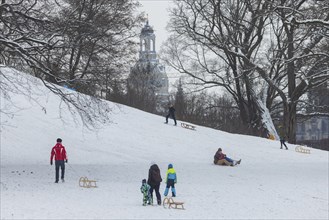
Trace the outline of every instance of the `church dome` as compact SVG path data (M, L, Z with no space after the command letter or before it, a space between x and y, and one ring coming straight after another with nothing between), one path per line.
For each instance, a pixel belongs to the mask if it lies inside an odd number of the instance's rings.
M142 34L146 34L150 33L153 34L154 32L153 28L150 26L148 20L147 21L144 27L142 28L141 33Z

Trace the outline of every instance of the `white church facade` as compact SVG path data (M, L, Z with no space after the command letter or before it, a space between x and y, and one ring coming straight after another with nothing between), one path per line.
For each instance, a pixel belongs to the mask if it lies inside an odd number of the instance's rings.
M167 105L169 96L169 91L168 93L169 85L168 78L166 72L165 67L161 64L157 58L155 43L156 39L153 28L149 24L148 19L141 31L140 36L140 42L139 59L131 69L130 74L136 74L137 78L139 74L141 77L145 77L145 73L149 75L148 79L153 79L148 82L154 89L158 102L157 104L160 108Z

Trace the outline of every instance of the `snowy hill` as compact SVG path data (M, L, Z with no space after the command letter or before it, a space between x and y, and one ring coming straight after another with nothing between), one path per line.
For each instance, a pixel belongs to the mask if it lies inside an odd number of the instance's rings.
M328 219L328 170L328 152L311 148L311 154L295 153L295 146L288 144L289 150L280 150L280 142L249 136L232 134L208 128L198 126L196 131L185 129L179 126L175 127L170 120L168 125L163 124L164 118L132 108L108 102L112 109L111 118L112 122L95 131L84 129L79 122L75 123L65 107L61 106L62 110L59 115L60 99L45 88L39 80L6 67L0 67L1 83L14 83L10 90L1 94L1 219ZM164 179L168 163L172 163L177 172L178 182L176 186L177 194L176 200L185 202L185 210L166 209L161 206L142 207L142 195L139 190L142 178L147 178L149 166L153 160L158 164ZM65 183L54 184L54 167L49 164L50 151L58 137L62 138L68 154L66 169ZM227 155L235 159L242 159L242 163L235 167L213 166L213 156L219 146ZM98 188L88 189L79 187L78 182L81 175L97 181ZM28 89L28 95L19 94L23 87ZM163 181L160 187L162 197L165 187Z

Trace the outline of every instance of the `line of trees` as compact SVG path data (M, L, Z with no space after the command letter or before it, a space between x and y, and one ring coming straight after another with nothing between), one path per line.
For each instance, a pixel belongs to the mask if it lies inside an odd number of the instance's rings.
M180 0L175 2L175 6L171 11L169 29L172 34L164 48L166 63L181 73L191 76L196 85L205 88L211 86L219 86L225 89L234 101L239 110L240 118L251 134L258 135L264 127L268 133L276 132L271 119L267 119L270 112L273 118L282 118L281 122L290 143L296 143L296 118L300 102L305 103L304 96L307 92L324 84L328 85L329 75L329 52L328 48L329 38L329 2L312 0L283 0L279 1L255 0ZM329 112L321 113L328 116Z
M176 0L170 14L170 21L168 27L171 34L163 48L162 59L175 70L192 79L188 82L180 81L173 97L179 119L228 131L263 136L270 133L276 135L276 130L272 120L280 120L290 143L295 143L297 115L320 115L329 116L327 102L309 102L310 97L305 96L311 92L315 96L320 89L327 93L329 77L329 2L317 0ZM0 63L26 70L41 79L49 89L60 96L65 103L75 107L86 124L90 124L95 119L104 122L110 110L105 108L99 97L134 106L156 114L156 95L143 93L153 90L142 83L151 80L147 74L141 79L131 78L127 80L130 68L135 62L138 47L136 42L143 20L143 14L136 12L140 4L134 0L0 0ZM205 92L187 93L183 88L186 83L193 84L199 92L212 87L220 87L225 91L223 96L215 96ZM80 97L78 93L67 94L54 85L58 84L91 96L90 100ZM132 89L141 86L137 93L129 91L129 83ZM0 89L8 88L8 84L3 87L0 81ZM309 109L320 110L315 112Z
M246 134L246 128L240 119L239 114L239 109L235 105L232 99L223 95L210 94L209 92L204 91L196 93L194 92L190 92L185 88L184 90L184 82L180 79L178 83L176 92L173 95L174 105L176 109L176 116L178 120L188 121L192 123L225 131L233 133L237 133Z

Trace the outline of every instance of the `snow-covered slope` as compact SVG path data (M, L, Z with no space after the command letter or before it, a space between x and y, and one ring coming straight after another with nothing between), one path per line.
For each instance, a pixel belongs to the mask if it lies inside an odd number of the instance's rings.
M168 125L163 124L164 118L132 108L108 102L112 109L111 118L112 122L95 131L84 129L79 122L75 123L67 110L62 105L62 114L59 114L60 99L45 88L39 80L5 67L0 67L1 86L9 80L14 84L1 95L1 219L328 219L328 152L311 148L311 154L295 153L295 146L288 144L289 150L280 150L280 142L249 136L232 134L208 128L198 126L196 131L185 129L179 126L175 127L171 120ZM153 160L158 164L163 178L168 164L172 163L177 172L178 182L176 186L177 194L176 201L184 201L186 210L165 209L161 206L142 207L142 195L139 190L143 178L147 178L149 166ZM69 162L66 166L66 183L54 184L54 167L49 164L50 151L57 137L61 137L68 153ZM241 165L234 167L217 166L212 164L214 154L219 146L227 155L235 159L243 158ZM97 181L98 188L88 189L79 187L78 182L81 175ZM160 188L163 197L165 185L163 181ZM26 87L30 93L23 95L18 91L25 91Z

